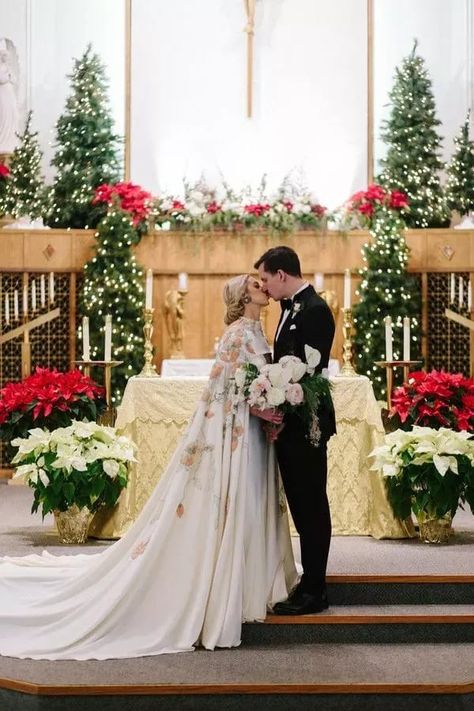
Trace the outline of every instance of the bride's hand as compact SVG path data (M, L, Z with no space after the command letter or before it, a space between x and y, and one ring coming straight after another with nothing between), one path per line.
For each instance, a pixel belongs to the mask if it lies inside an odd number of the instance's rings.
M283 420L283 414L281 411L271 408L266 409L262 410L256 407L251 407L249 413L275 425L280 425Z
M274 425L271 423L266 422L263 426L268 442L271 443L275 442L278 438L279 435L286 425L282 422L280 425Z

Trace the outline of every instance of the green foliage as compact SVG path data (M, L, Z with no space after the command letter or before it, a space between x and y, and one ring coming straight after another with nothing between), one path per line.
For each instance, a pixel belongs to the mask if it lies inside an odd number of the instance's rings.
M440 157L441 139L437 132L440 122L436 116L436 109L432 86L423 58L416 55L416 41L412 52L403 60L400 68L396 68L394 85L389 94L391 109L390 117L383 122L381 137L388 146L386 158L381 160L382 172L377 179L381 184L405 192L409 197L410 211L406 218L406 226L414 228L449 226L449 218L440 183L439 173L445 167Z
M14 150L10 164L10 174L6 183L5 194L2 207L3 212L16 218L28 217L33 220L44 216L46 201L46 191L40 165L42 156L37 137L38 133L31 130L32 111L28 113L24 131L20 136L20 145Z
M139 372L143 366L144 351L143 334L143 310L144 304L143 271L138 265L130 247L139 241L139 235L134 227L129 213L113 206L98 226L96 237L96 254L84 267L85 278L81 302L82 313L90 318L90 328L91 358L97 360L103 359L105 315L111 314L113 319L112 348L112 359L124 361L122 365L112 370L113 399L114 404L119 403L128 378Z
M120 178L121 168L118 156L119 138L113 131L113 121L107 99L107 85L104 68L98 55L93 53L90 44L81 59L75 61L73 73L70 75L72 91L66 102L65 110L58 120L56 128L56 153L51 163L58 169L51 193L52 208L48 223L51 227L94 228L105 213L105 206L101 204L92 204L95 190L100 184L116 182Z
M403 234L404 222L396 212L385 207L381 207L373 218L371 230L372 240L363 247L363 257L366 265L360 272L362 278L359 288L360 302L353 307L353 313L356 333L353 339L357 372L368 376L372 381L377 399L386 398L385 371L374 363L385 360L385 335L384 318L391 315L393 322L393 360L401 360L403 352L403 317L411 318L411 358L415 360L420 358L421 340L421 292L418 278L407 275L407 266L409 251Z
M462 215L465 215L474 209L474 142L470 140L469 133L470 111L469 111L465 121L461 128L460 133L454 140L456 149L448 169L448 180L446 186L446 191L447 203L450 209L455 210Z

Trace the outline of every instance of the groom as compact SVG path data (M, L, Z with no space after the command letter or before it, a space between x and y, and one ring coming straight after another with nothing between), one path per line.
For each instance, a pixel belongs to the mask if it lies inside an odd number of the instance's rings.
M277 457L288 503L300 540L303 575L298 586L293 590L288 599L275 605L273 612L280 615L296 615L320 612L328 608L325 578L331 535L331 518L326 490L327 474L327 441L336 432L333 407L318 411L321 434L320 445L316 448L308 441L306 428L297 415L287 414L276 442ZM294 250L285 245L268 249L253 266L258 270L264 292L281 303L282 311L274 340L274 361L278 362L283 356L293 355L305 361L304 345L309 345L321 352L321 360L315 372L320 372L327 367L335 330L334 319L326 303L302 277L299 258Z

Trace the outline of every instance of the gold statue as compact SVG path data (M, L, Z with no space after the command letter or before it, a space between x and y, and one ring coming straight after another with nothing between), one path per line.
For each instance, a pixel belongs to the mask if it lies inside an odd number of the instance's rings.
M164 305L163 307L166 326L171 343L171 350L170 357L173 359L181 359L185 357L183 349L184 329L184 297L187 292L183 290L170 290L166 292Z

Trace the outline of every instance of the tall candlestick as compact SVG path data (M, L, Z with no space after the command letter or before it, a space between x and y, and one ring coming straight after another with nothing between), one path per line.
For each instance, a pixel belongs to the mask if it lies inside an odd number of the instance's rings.
M463 277L459 277L459 295L458 299L459 309L462 309L463 305L464 291Z
M146 309L152 309L153 279L153 274L151 269L148 269L146 273L146 283L145 306Z
M82 355L84 361L90 361L90 350L89 327L89 319L86 315L82 319L82 331L83 353L83 357Z
M472 309L472 294L471 279L469 278L467 289L468 309L469 313Z
M41 306L43 309L46 303L46 290L45 275L41 273L40 282L40 300Z
M451 272L450 285L450 303L454 303L455 299L455 274Z
M23 287L23 300L22 298L23 304L23 313L24 317L26 317L28 313L28 292L27 287L25 284Z
M109 363L112 359L112 315L106 315L105 320L105 337L104 360Z
M344 273L344 309L351 309L351 279L350 270L346 269Z
M183 291L187 291L188 283L188 277L187 273L179 273L178 278L178 290Z
M54 303L55 299L55 289L54 276L54 272L50 272L49 275L49 299L50 303Z
M403 361L410 361L410 318L404 316L403 323Z
M14 305L14 317L15 321L19 321L19 296L18 291L16 288L14 291L14 301L13 299Z
M324 274L319 272L314 274L314 286L316 291L318 292L323 291L324 287Z
M385 329L385 347L386 351L385 356L385 361L389 362L393 361L393 352L392 329L392 320L390 316L384 317Z
M8 326L10 322L10 314L9 295L5 294L4 302L5 304L5 322Z
M31 294L32 306L32 311L35 312L36 310L36 282L34 278L32 281L32 290Z

